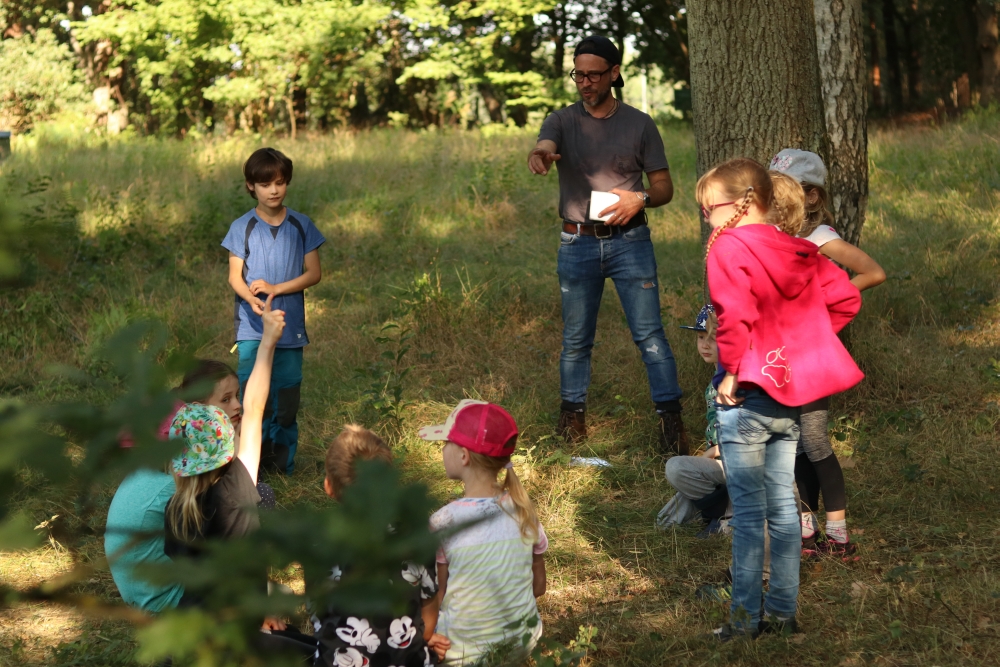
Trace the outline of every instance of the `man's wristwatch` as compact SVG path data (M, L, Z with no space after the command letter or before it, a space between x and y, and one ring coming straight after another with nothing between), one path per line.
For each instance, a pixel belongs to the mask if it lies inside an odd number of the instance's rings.
M649 207L650 201L650 197L647 191L641 191L636 193L642 198L643 202L643 208Z

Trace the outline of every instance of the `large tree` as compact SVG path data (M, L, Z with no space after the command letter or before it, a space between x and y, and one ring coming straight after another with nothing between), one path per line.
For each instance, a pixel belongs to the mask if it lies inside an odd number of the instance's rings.
M711 0L690 0L687 5L691 78L698 175L702 174L714 165L735 157L749 157L766 164L777 151L787 147L801 148L824 154L824 120L815 34L812 0L746 0L740 3L718 2Z
M861 0L814 0L818 58L826 136L826 161L829 171L827 190L831 196L831 202L837 229L848 242L856 245L859 241L868 197L868 166L866 126L867 90L863 32L863 12Z

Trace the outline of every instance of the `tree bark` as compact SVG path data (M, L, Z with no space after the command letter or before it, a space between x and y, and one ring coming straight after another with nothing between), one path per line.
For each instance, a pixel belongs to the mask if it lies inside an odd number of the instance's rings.
M824 130L812 0L745 0L739 4L714 0L690 0L687 5L693 110L698 176L720 162L737 157L749 157L767 165L774 154L787 146L824 154ZM702 223L702 234L707 236L707 226Z
M867 93L862 10L862 0L814 0L818 60L827 144L828 190L837 230L847 242L857 245L861 236L868 196L868 162L866 124Z
M978 34L977 44L980 50L982 61L982 76L980 104L986 106L1000 101L1000 48L998 48L998 38L1000 34L998 30L998 20L996 4L988 0L980 0L977 4Z

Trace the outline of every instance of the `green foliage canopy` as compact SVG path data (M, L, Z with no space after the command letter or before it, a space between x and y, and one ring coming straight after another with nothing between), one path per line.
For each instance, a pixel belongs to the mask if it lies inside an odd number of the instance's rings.
M12 39L0 40L0 128L22 131L29 129L34 122L47 119L64 110L79 107L85 97L84 89L78 72L74 67L74 57L68 46L59 42L52 30L41 28L33 35L26 33Z

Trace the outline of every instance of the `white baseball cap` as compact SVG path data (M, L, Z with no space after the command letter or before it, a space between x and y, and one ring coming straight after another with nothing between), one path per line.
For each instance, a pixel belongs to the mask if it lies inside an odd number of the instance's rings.
M795 179L803 184L825 187L825 182L827 175L827 170L820 156L813 152L796 149L784 149L773 157L769 169L783 173Z

